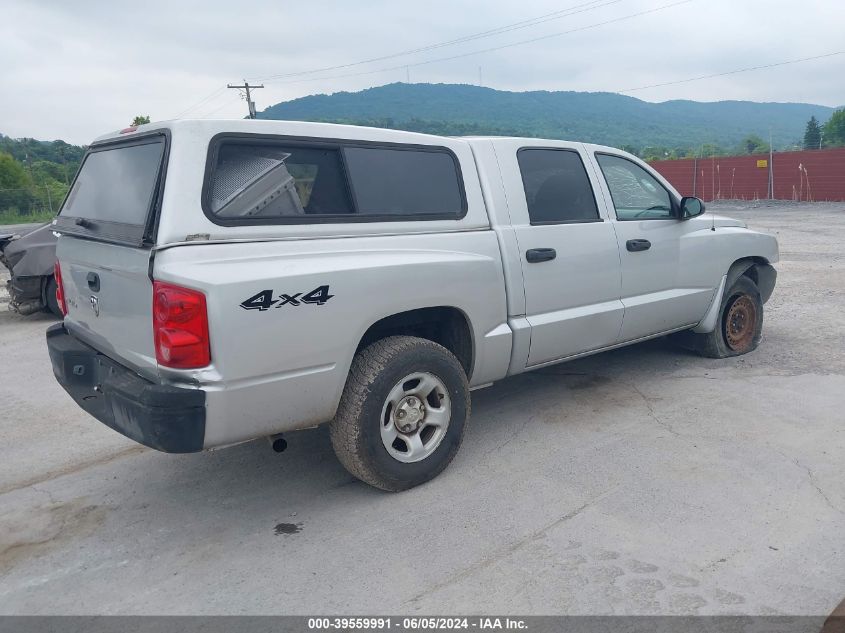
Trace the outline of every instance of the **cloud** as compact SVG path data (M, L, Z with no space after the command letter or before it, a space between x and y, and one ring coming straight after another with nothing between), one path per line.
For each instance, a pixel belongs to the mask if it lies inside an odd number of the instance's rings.
M247 109L235 91L224 89L225 83L345 64L458 38L575 6L589 10L526 28L416 54L310 75L270 80L254 95L260 109L276 102L310 94L354 90L396 81L478 83L480 72L485 85L502 90L557 90L614 91L843 50L840 28L845 7L827 0L806 0L799 5L761 0L697 0L650 14L589 28L593 25L669 4L673 0L599 0L537 1L526 3L481 3L464 0L432 0L426 3L313 1L308 3L204 0L175 3L158 0L136 3L96 1L80 2L6 0L0 25L0 86L0 133L84 143L102 133L125 125L137 114L149 114L155 121L173 117L190 107L187 116L242 117ZM836 106L845 104L845 55L823 60L631 93L650 102L681 98L709 101L731 99L810 102ZM528 44L420 65L415 64L545 36L553 36ZM581 28L585 29L565 35L554 34Z

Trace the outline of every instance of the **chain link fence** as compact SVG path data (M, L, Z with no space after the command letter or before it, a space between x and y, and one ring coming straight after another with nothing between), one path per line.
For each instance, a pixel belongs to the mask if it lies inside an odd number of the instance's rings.
M0 224L9 224L45 221L55 215L61 204L65 192L45 185L25 188L0 188Z

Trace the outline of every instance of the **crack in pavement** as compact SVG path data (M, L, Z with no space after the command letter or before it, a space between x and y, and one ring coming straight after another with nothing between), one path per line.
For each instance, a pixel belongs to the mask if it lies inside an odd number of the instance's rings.
M845 511L839 508L835 505L833 503L817 482L815 475L812 469L800 463L798 459L796 458L791 460L796 466L806 471L809 481L830 508L835 511L841 514L845 514Z
M845 511L835 505L820 486L813 471L810 467L806 466L800 462L798 458L791 456L776 448L772 448L772 450L794 465L802 470L807 474L807 478L809 482L823 500L828 507L841 514L845 514Z
M107 464L122 457L140 453L151 450L144 446L133 446L115 453L80 463L72 465L56 471L51 471L28 480L21 483L12 484L4 488L0 488L0 496L20 490L35 486L63 476L73 474L84 470L91 467Z
M516 439L535 418L536 420L537 415L532 415L527 417L516 431L511 434L509 438L500 444L486 452L483 456L488 456L494 453L498 453L503 448Z
M650 401L634 383L626 383L630 388L640 396L647 408L650 416L657 424L672 434L678 437L682 437L682 435L673 428L668 422L664 421L659 417L656 414Z
M30 486L36 492L46 495L50 502L55 505L57 502L53 494L48 490L40 488L36 483Z
M545 536L548 531L576 517L589 508L604 499L619 487L614 486L546 525L523 538L460 571L443 581L435 584L403 603L403 606L417 602L424 597L462 580L481 570L489 567L505 557L519 550L524 546Z

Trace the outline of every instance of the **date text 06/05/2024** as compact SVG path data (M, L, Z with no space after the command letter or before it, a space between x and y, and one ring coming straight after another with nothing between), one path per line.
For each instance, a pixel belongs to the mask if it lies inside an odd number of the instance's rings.
M388 630L392 629L405 630L448 630L452 629L465 630L527 630L527 623L521 619L490 617L469 618L463 617L409 617L403 618L377 617L356 617L348 618L341 617L337 618L308 618L308 630Z

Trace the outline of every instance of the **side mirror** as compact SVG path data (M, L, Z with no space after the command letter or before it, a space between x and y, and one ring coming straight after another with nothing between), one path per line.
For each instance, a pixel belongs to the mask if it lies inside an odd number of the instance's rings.
M683 220L699 216L705 212L705 205L703 201L696 197L683 197L680 203L680 219Z

